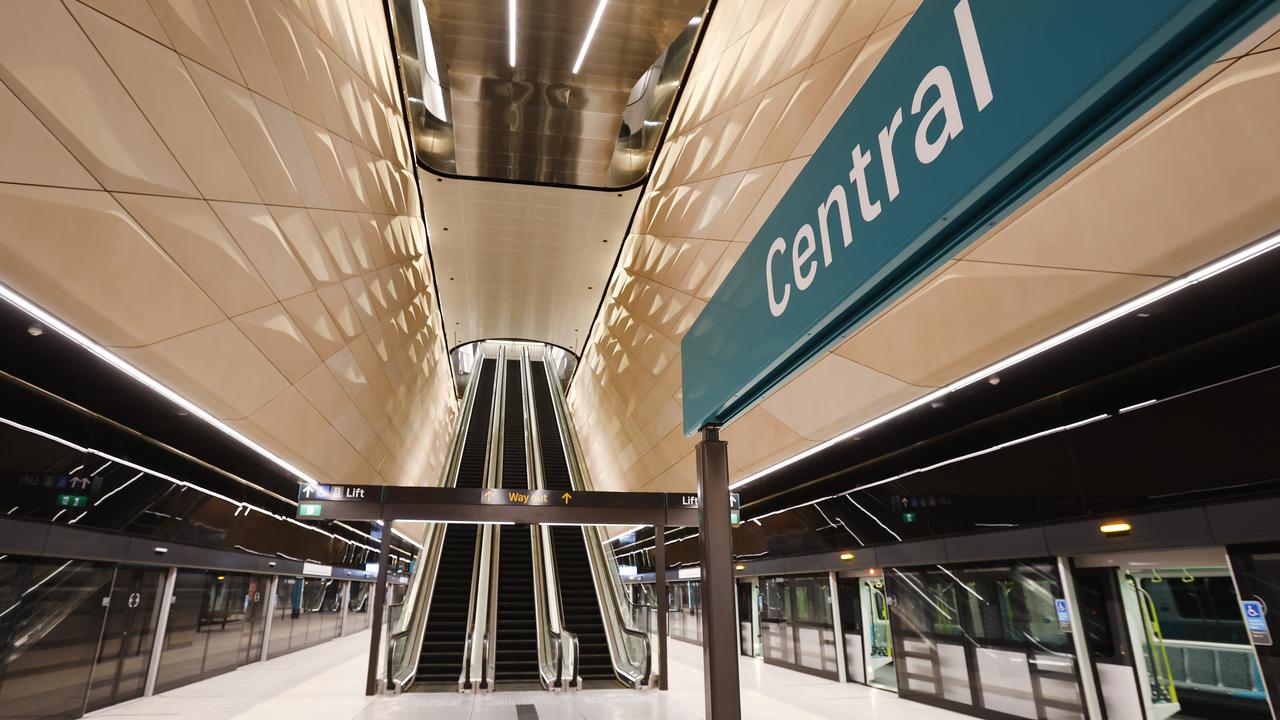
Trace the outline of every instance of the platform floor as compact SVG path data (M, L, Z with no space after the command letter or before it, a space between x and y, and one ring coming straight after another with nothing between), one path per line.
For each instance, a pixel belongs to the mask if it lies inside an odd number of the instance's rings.
M88 717L117 720L274 720L286 718L302 720L531 720L627 720L694 719L703 717L701 647L677 641L669 642L671 685L670 691L588 690L575 693L499 692L488 694L417 693L371 698L362 695L369 637L366 631L151 697L134 700L91 713ZM752 720L808 720L857 718L861 720L951 720L965 716L900 699L894 694L857 685L838 683L774 667L749 658L741 658L743 717Z

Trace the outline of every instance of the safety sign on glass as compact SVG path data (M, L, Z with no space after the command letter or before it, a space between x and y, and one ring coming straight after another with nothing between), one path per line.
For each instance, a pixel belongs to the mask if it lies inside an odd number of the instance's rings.
M1266 609L1262 602L1254 600L1246 600L1241 602L1244 618L1253 643L1257 646L1269 646L1273 644L1272 637L1266 619Z
M1062 632L1067 633L1071 632L1071 618L1069 608L1066 600L1059 598L1054 601L1058 621Z

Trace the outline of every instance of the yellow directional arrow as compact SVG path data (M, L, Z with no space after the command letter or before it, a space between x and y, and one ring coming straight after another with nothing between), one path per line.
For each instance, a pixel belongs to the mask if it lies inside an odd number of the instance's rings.
M482 499L486 501L490 499L494 496L494 492L492 489L488 489L482 494Z
M572 500L572 495L568 492L564 492L561 496L564 503L569 504Z

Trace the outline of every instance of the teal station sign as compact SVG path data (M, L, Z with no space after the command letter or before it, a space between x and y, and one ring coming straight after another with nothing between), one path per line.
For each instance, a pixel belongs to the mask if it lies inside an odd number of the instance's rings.
M961 250L1277 12L1278 0L925 0L788 190L682 341L684 432L733 419Z

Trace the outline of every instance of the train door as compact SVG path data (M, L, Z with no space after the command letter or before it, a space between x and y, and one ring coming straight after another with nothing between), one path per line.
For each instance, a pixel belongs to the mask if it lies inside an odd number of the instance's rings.
M859 595L859 579L855 577L838 577L837 582L837 591L843 638L837 642L843 647L846 663L846 680L866 684L865 660L862 606Z
M897 678L892 648L888 603L883 577L859 578L859 596L863 619L862 626L864 631L863 644L865 652L863 665L867 684L891 691L897 691Z
M1109 720L1197 720L1228 717L1234 720L1269 720L1273 718L1258 662L1225 555L1220 549L1114 554L1102 561L1108 570L1076 572L1082 608L1088 613L1089 576L1112 582L1110 605L1118 610L1115 630L1128 647L1118 660L1105 660L1095 651L1094 660ZM1125 672L1132 672L1132 682L1124 683Z
M87 712L141 696L143 692L158 619L158 601L166 574L166 570L121 565L117 568L113 585L105 601L106 613L92 678L85 705Z

